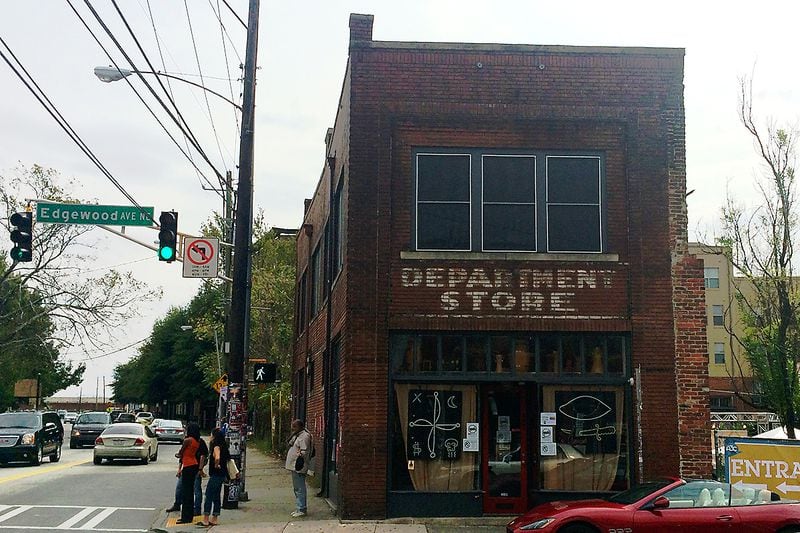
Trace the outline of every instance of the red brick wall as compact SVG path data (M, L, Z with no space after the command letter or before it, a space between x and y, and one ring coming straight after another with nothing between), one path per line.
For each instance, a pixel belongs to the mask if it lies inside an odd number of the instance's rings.
M683 50L612 49L482 45L473 47L441 44L371 42L371 19L351 18L350 60L335 130L338 168L345 168L347 228L346 270L334 290L333 326L342 339L341 384L340 515L349 518L385 516L387 495L388 337L390 328L631 331L633 366L641 365L643 381L643 449L645 477L702 471L699 442L704 382L694 360L700 333L695 330L697 265L682 247L686 239L682 93ZM485 147L604 151L606 163L607 229L608 256L603 261L437 260L401 259L402 252L411 250L411 150L417 146ZM510 269L519 276L519 269L607 270L612 283L602 290L575 289L575 311L556 318L510 316L493 311L454 318L441 311L441 287L403 287L403 268ZM328 211L325 172L305 220L318 227ZM317 347L326 339L318 329L325 321L322 314L310 325L310 346ZM306 361L298 339L294 362ZM320 400L308 405L320 408Z

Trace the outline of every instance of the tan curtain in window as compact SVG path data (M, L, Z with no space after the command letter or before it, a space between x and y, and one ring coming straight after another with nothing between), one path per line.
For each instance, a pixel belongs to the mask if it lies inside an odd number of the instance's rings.
M416 491L448 492L467 491L475 489L475 472L477 468L480 453L462 451L458 460L435 459L427 461L416 459L409 473L414 487ZM408 400L409 390L462 391L462 411L459 441L466 437L466 422L477 422L477 390L476 386L437 384L395 384L395 392L407 461L408 423Z
M623 432L624 396L622 387L600 386L543 386L543 412L557 412L560 406L555 404L555 393L572 391L588 395L600 391L613 393L615 400L614 425L616 441L616 449L614 453L585 453L577 443L573 446L565 440L558 426L555 431L555 441L566 445L559 448L557 456L541 456L540 467L543 479L543 488L552 490L609 491L616 477ZM595 437L585 437L590 439Z

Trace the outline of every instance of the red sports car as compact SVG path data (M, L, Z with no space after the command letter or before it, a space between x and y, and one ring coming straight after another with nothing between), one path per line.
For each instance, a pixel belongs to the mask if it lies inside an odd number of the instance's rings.
M781 499L779 495L757 486L736 485L706 480L693 480L670 479L642 484L604 500L556 501L539 505L507 524L507 533L518 533L532 531L564 533L673 533L677 531L684 533L800 533L800 501Z

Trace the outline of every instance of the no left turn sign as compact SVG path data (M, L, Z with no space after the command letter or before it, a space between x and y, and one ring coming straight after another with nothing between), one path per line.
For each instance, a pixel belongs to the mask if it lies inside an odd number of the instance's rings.
M183 277L194 278L217 278L218 268L219 239L202 237L203 238L187 237L184 240L183 267Z

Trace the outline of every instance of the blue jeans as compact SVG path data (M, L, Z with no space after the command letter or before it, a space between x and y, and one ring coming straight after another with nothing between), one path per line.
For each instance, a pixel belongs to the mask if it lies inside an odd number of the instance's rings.
M202 491L201 479L199 475L195 478L194 487L194 515L198 517L201 513ZM178 476L175 491L174 507L180 508L182 500L181 485L181 478Z
M221 491L225 476L209 476L206 488L204 510L203 514L208 515L219 516L221 507Z
M296 499L296 511L307 512L307 504L306 475L295 471L291 471L294 492Z

